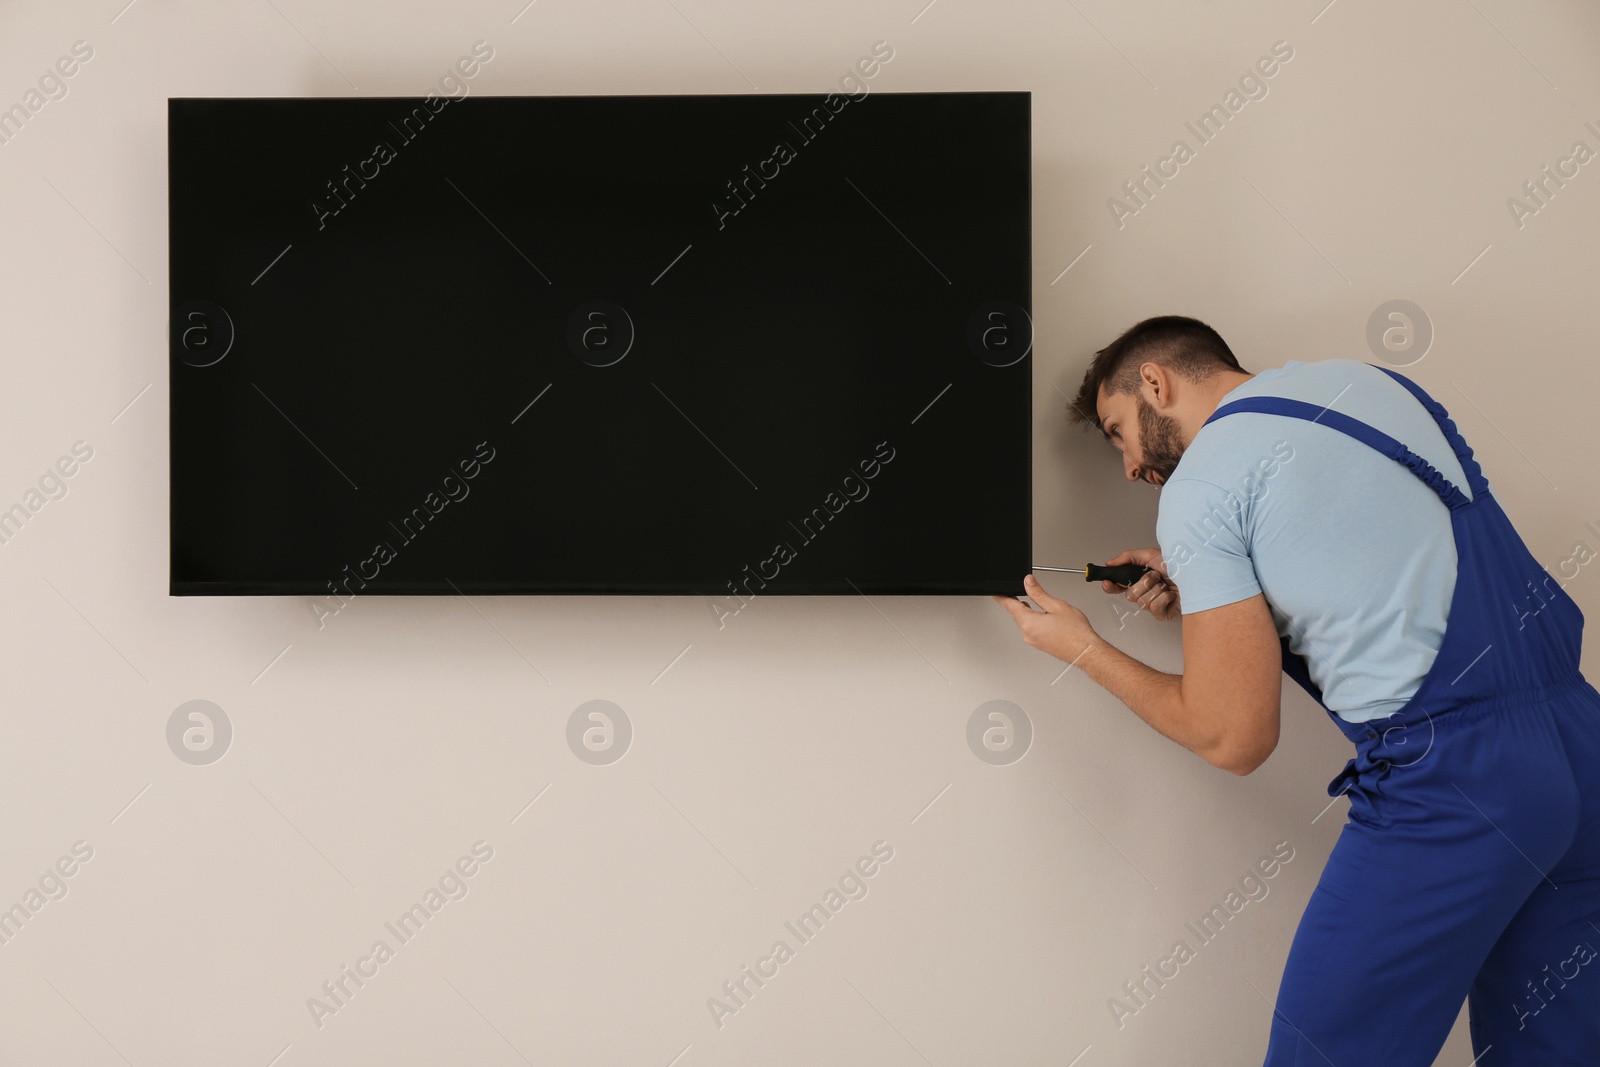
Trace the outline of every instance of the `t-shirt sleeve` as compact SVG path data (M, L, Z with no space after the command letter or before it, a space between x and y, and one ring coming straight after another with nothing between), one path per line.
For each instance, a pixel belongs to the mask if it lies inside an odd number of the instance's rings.
M1170 579L1179 587L1183 613L1191 614L1243 600L1262 591L1249 553L1242 499L1236 494L1204 480L1181 477L1162 486L1156 526L1157 538Z

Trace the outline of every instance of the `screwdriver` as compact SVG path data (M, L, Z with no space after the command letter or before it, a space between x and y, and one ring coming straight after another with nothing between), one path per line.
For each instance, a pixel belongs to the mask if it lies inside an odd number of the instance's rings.
M1152 569L1144 565L1132 563L1110 566L1098 565L1090 563L1083 568L1071 568L1034 566L1034 570L1084 574L1086 581L1096 581L1107 580L1122 586L1131 586Z

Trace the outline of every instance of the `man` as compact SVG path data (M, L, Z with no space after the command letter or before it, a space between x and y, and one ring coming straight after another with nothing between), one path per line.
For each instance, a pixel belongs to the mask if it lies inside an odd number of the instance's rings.
M1595 1067L1600 1057L1600 695L1579 671L1583 615L1526 549L1444 409L1405 376L1354 360L1296 361L1254 375L1243 370L1218 333L1194 318L1165 316L1139 322L1094 357L1071 417L1095 425L1120 453L1127 478L1161 487L1156 549L1130 550L1107 562L1144 562L1154 570L1129 589L1103 583L1163 619L1182 617L1183 674L1163 674L1122 653L1096 634L1083 613L1024 578L1036 611L1017 598L995 597L1015 618L1028 644L1076 665L1162 734L1233 774L1247 775L1266 761L1278 741L1282 674L1289 673L1355 745L1356 754L1326 790L1350 798L1348 816L1288 951L1271 1027L1266 1066L1430 1067L1466 999L1477 1067Z

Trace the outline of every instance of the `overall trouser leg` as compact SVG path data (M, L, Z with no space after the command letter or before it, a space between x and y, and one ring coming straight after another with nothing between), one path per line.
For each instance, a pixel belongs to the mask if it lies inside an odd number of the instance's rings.
M1468 1007L1474 1046L1481 1054L1476 1067L1593 1067L1600 1062L1600 694L1583 687L1553 702L1554 722L1561 735L1582 801L1582 820L1571 847L1539 883L1497 941L1471 989Z
M1460 709L1409 732L1404 745L1382 737L1365 748L1364 771L1350 781L1351 812L1295 935L1282 980L1265 1063L1270 1067L1314 1064L1335 1067L1431 1067L1479 971L1548 870L1568 851L1576 835L1576 789L1561 739L1543 708L1526 706L1508 709Z

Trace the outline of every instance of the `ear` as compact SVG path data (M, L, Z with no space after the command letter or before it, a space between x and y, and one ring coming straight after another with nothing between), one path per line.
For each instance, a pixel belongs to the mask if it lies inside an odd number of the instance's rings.
M1166 411L1174 402L1173 389L1175 379L1168 368L1153 361L1147 361L1140 366L1140 393L1149 405L1159 411Z

